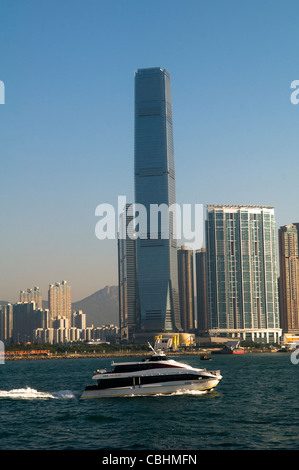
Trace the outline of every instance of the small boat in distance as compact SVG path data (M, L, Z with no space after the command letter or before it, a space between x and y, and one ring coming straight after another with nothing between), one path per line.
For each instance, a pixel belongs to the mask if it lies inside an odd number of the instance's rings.
M204 354L200 356L200 360L211 360L213 359L209 357L205 354Z
M181 363L169 358L161 350L155 351L149 343L153 355L147 357L139 362L128 362L112 363L111 369L104 369L95 371L92 378L97 382L93 385L88 385L82 394L80 398L121 397L119 396L141 395L170 394L181 391L183 392L194 391L209 391L215 388L222 378L219 371L208 371L205 369L194 368L187 364Z

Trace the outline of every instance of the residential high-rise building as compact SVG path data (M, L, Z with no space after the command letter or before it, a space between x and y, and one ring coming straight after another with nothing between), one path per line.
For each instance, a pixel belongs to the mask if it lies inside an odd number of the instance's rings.
M181 322L182 327L185 332L189 332L195 329L196 326L195 321L194 294L194 265L193 250L189 248L184 245L183 244L179 250L178 248L178 271L179 293L180 302Z
M13 306L12 304L8 304L6 305L0 306L0 339L1 341L9 343L12 339L13 329Z
M67 329L71 327L71 324L70 324L68 319L64 316L62 317L57 317L53 320L52 325L54 329Z
M173 212L169 208L175 204L175 179L172 111L170 77L168 72L159 68L138 69L135 75L135 158L134 162L135 180L135 203L145 208L146 213L144 218L140 217L142 225L137 238L137 283L141 331L151 332L176 331L181 331L178 284L177 259L177 245L174 233L175 220ZM159 216L153 213L163 206L167 208L168 219L162 216L162 209Z
M81 330L86 328L86 315L82 310L78 310L78 311L72 313L72 322L71 326L78 329L82 329Z
M267 342L278 342L281 335L279 316L276 231L273 207L236 205L208 205L207 210L207 226L206 235L208 278L208 292L209 328L215 332L231 335L240 335L243 339L247 339Z
M71 326L71 315L72 311L71 302L71 286L67 285L67 281L62 281L61 283L57 282L53 285L49 286L48 294L48 298L49 308L52 320L56 319L58 317L65 317L68 321Z
M196 251L195 257L196 269L196 285L197 307L197 326L198 330L202 333L207 332L209 328L208 323L208 304L207 297L208 299L207 286L207 258L206 247Z
M36 308L42 309L42 295L40 290L38 286L36 286L32 289L30 288L25 291L20 291L20 302L35 302L36 306Z
M34 334L34 330L40 328L48 328L50 325L50 314L48 310L37 309L35 302L25 302L23 303L19 302L13 305L13 329L12 338L13 342L29 342L33 341Z
M119 322L121 338L122 341L126 341L131 340L138 329L139 323L137 308L136 275L136 239L133 232L128 233L129 226L133 219L133 212L132 205L127 204L123 212L120 216L120 233L118 239L118 266L119 288Z
M278 232L279 236L279 249L280 271L280 278L279 282L280 290L280 316L281 326L284 333L299 333L299 250L298 248L299 236L298 232L299 224L281 226Z

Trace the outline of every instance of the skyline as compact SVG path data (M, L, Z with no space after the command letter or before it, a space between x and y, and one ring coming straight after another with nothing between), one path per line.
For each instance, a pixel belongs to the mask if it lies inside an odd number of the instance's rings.
M97 205L103 203L117 205L118 195L126 195L128 202L133 201L134 161L134 73L138 68L165 67L171 75L174 124L174 153L176 169L176 199L179 204L250 204L275 206L276 228L299 221L299 205L297 196L299 107L291 103L291 83L299 77L296 16L299 6L295 1L273 5L271 1L229 2L181 1L89 1L87 9L83 1L23 2L3 0L0 7L3 23L0 35L2 49L0 79L5 85L5 104L0 106L1 203L0 299L15 302L21 290L39 286L45 300L49 285L65 278L72 287L73 300L77 301L108 285L117 285L117 240L99 241L95 235Z

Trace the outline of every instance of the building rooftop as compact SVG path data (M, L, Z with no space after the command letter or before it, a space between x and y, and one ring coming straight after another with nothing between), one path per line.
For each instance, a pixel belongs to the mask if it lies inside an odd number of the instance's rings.
M259 205L241 204L212 204L205 206L209 209L218 208L223 208L242 209L274 209L274 206Z

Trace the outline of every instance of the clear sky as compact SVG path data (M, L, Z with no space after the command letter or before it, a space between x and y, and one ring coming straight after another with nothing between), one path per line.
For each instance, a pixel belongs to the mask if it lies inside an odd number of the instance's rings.
M17 301L20 290L39 285L45 300L49 284L65 279L72 287L72 300L76 301L106 286L117 284L117 246L115 240L99 241L95 235L95 208L102 203L117 204L118 195L126 195L129 203L133 200L134 114L134 70L147 67L165 67L171 74L174 127L177 202L196 204L250 204L271 205L275 207L277 226L299 221L298 177L299 173L299 107L290 103L291 81L299 79L298 24L299 4L297 0L125 0L0 0L0 79L5 85L5 104L0 106L0 224L0 300Z

